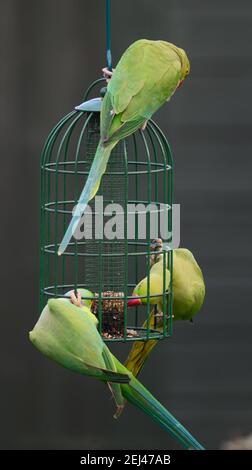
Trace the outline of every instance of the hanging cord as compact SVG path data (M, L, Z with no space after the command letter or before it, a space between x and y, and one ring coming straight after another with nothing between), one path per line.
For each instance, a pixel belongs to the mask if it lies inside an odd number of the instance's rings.
M111 44L111 2L110 0L106 0L106 53L107 63L107 67L109 71L112 71L112 63Z

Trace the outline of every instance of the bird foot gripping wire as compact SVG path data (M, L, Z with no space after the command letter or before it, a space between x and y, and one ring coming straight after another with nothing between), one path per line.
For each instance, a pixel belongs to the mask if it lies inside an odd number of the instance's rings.
M150 247L151 252L156 252L151 255L151 266L153 266L158 260L159 256L162 252L163 248L163 242L161 238L157 238L152 240Z
M72 304L78 307L81 307L83 305L81 295L81 293L76 290L74 290L70 295L70 299Z
M103 76L106 80L107 84L108 83L110 79L111 79L113 75L114 70L113 68L111 72L111 69L110 71L108 67L104 67L102 70L103 74Z

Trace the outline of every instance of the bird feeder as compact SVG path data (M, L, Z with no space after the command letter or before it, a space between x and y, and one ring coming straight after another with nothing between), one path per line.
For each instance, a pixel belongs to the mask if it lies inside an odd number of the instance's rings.
M79 231L79 236L72 239L66 251L59 258L58 253L60 244L72 216L72 211L75 206L90 169L100 137L100 116L101 102L105 92L104 77L92 83L85 94L83 103L59 121L48 136L41 156L41 227L40 250L40 311L49 299L61 297L69 290L87 289L94 294L91 308L99 320L98 329L105 341L134 341L166 338L172 334L172 249L163 248L163 286L160 290L159 296L162 304L162 325L150 291L150 271L156 252L151 249L153 220L160 226L160 216L164 216L163 221L167 226L169 235L165 246L172 246L172 236L173 161L169 145L163 133L154 121L150 120L144 130L139 130L125 140L119 142L112 152L96 198L90 202L83 226ZM147 275L147 293L141 300L143 305L136 307L132 293L135 285ZM106 21L107 31L106 44L108 69L112 71L110 24L110 0L106 0ZM166 266L170 270L171 278L168 291L166 279ZM114 236L108 238L106 230L113 231L113 225L117 225ZM151 321L153 309L155 321Z
M122 410L125 398L145 412L187 448L202 450L202 446L130 373L137 374L140 369L135 370L126 362L127 369L105 348L101 338L106 342L129 342L159 340L169 337L172 333L173 303L173 230L172 215L173 193L173 159L167 139L156 123L151 119L141 128L114 146L98 190L97 179L91 169L98 144L104 151L107 136L109 146L110 128L106 133L104 140L100 142L100 116L104 97L107 91L106 84L113 74L110 41L110 0L106 0L107 46L107 66L104 77L97 80L88 87L83 102L61 119L48 136L43 149L41 159L41 225L40 248L40 309L43 313L30 334L31 341L43 353L65 367L79 373L90 375L108 383L117 404L117 417ZM81 310L62 302L50 302L48 308L43 309L51 298L66 298L81 307L80 294L85 307ZM79 198L88 178L89 205L81 208L81 204L85 197ZM98 152L94 161L101 174L105 166ZM111 117L110 126L115 113L114 104L106 112L105 120ZM99 350L96 361L92 361L94 341ZM202 275L201 291L204 298L204 284ZM135 356L135 348L131 348L130 357ZM76 301L70 291L75 292ZM80 340L72 343L74 337ZM73 217L74 224L69 224Z
M84 103L62 118L50 133L43 150L41 161L41 183L40 310L44 307L49 298L63 297L68 290L85 288L93 292L95 297L92 303L92 311L97 315L99 322L98 328L105 341L133 341L164 338L170 336L172 331L172 275L168 291L161 289L160 296L163 306L163 315L162 328L150 328L150 315L154 307L150 293L149 277L154 253L151 248L153 223L153 217L160 217L166 213L170 245L172 240L173 161L169 145L163 133L154 121L150 120L144 130L140 130L117 145L112 152L109 162L96 198L89 205L90 210L84 221L85 237L73 238L64 254L58 257L59 246L71 218L73 207L77 204L79 195L89 171L99 139L100 112L102 97L89 99L95 91L104 94L103 79L99 79L88 88L84 98ZM129 307L135 303L132 292L136 284L147 275L147 293L143 306ZM165 286L165 266L172 272L172 251L164 247L163 251L164 285ZM106 238L106 228L115 226L117 221L119 225L113 239ZM113 212L116 207L116 216Z

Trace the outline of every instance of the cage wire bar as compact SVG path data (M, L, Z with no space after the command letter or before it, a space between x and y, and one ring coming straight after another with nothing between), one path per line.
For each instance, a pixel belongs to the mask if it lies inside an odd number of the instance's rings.
M171 245L172 241L173 162L170 147L163 133L154 121L150 120L144 132L140 130L117 145L113 150L97 196L103 197L103 208L100 214L96 214L96 199L90 202L90 216L85 219L85 232L91 233L91 238L73 238L64 254L59 257L57 253L59 246L72 215L72 210L78 201L79 195L87 177L99 139L99 113L100 99L86 103L96 103L93 109L86 111L80 106L59 121L49 135L42 152L41 161L41 235L40 258L40 310L44 307L49 298L56 298L64 296L66 292L72 289L85 288L95 293L93 309L99 320L99 330L105 341L133 341L164 338L172 335L172 250L163 249L163 288L160 294L163 306L162 328L156 320L154 328L150 328L150 320L153 307L150 292L150 280L151 258L154 253L151 249L151 229L153 211L160 216L162 211L167 211L167 221L170 238L167 242ZM123 221L122 233L118 239L108 240L104 235L96 238L94 232L100 223L102 234L107 222L112 224L113 213L108 212L108 204L119 204ZM147 295L143 300L147 304L139 307L128 308L127 301L132 298L132 292L136 284L147 275ZM142 204L146 209L146 236L139 239L139 230L142 224L138 213L134 215L128 208L128 204ZM84 98L86 100L101 84L104 79L98 79L89 87ZM133 239L128 237L128 226L133 217L135 226ZM166 264L171 274L169 290L165 291L166 281Z

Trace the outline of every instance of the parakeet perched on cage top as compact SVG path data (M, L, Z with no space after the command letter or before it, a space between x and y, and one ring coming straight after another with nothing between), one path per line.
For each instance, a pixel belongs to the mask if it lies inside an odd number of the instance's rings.
M127 49L121 58L108 84L107 91L102 104L100 126L100 139L89 174L70 223L58 250L59 255L65 251L77 227L89 201L95 196L99 188L102 176L105 171L112 150L120 140L124 139L142 127L163 104L168 101L190 72L190 66L188 58L184 50L171 43L163 41L154 41L143 39L135 42Z

